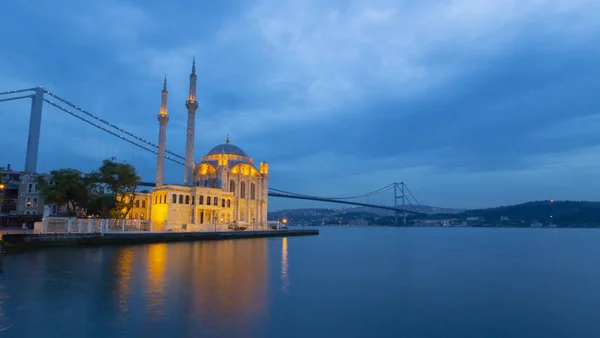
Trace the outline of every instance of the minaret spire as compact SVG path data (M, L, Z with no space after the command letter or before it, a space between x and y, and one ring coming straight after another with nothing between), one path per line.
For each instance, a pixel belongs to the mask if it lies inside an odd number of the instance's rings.
M226 144L229 144L230 142L229 134L227 134L226 140Z
M163 87L161 98L161 106L159 114L162 115L167 115L167 105L168 99L167 82L166 73L165 75Z
M192 72L190 75L189 94L188 99L186 102L186 107L188 111L188 117L186 139L186 152L185 157L184 180L184 185L193 186L194 152L195 126L195 114L198 107L198 103L196 100L196 85L197 77L195 73L195 56L193 57Z
M158 115L159 127L159 136L157 156L156 181L156 186L162 186L164 183L164 166L165 162L166 142L166 126L169 119L167 105L168 99L167 82L165 73L165 76L161 98L161 107Z

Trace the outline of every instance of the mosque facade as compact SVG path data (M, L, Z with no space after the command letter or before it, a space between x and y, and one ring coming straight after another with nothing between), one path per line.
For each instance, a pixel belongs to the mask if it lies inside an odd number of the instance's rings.
M244 224L248 227L266 226L267 219L269 167L265 161L256 166L253 159L240 148L231 143L228 136L224 143L214 147L201 157L199 163L194 163L195 116L198 105L196 98L196 76L194 59L190 76L189 96L186 105L188 115L186 135L186 151L183 184L165 184L164 179L164 170L166 151L166 130L169 119L167 107L168 95L166 77L163 85L161 107L158 115L159 127L159 137L156 174L156 184L151 193L141 193L136 195L131 217L151 220L155 229L174 229L185 225L185 229L191 230L195 227L231 224Z

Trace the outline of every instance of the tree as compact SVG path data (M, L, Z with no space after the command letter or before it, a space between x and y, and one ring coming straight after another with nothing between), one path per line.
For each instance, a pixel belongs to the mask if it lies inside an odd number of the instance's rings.
M113 195L113 206L110 211L111 216L118 219L125 218L129 213L133 207L136 189L141 181L141 177L137 173L136 168L125 162L119 163L113 158L104 160L102 165L97 171L93 172L89 175L89 179L95 182L106 191Z
M96 195L92 197L89 201L87 205L87 215L97 215L101 218L105 219L111 217L111 210L115 209L114 200L114 194L102 194Z
M83 173L74 169L60 169L51 171L49 175L42 176L38 177L37 182L40 187L40 192L46 203L56 203L57 205L66 207L69 216L74 216L79 208L85 207L89 199L88 188L89 183Z

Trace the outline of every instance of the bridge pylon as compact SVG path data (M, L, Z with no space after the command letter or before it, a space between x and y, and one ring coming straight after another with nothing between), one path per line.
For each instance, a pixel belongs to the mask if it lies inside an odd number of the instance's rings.
M401 182L399 183L395 182L393 187L394 191L394 207L396 208L400 207L405 208L406 206L405 183ZM402 212L403 220L403 225L406 226L407 224L407 218L406 220L407 213L404 209ZM394 224L398 226L398 211L395 211L395 215ZM400 200L401 204L398 204Z
M33 174L37 172L37 164L39 149L42 115L42 110L44 98L44 90L41 86L33 89L35 93L32 98L32 103L30 116L27 146L26 150L25 171L26 173Z

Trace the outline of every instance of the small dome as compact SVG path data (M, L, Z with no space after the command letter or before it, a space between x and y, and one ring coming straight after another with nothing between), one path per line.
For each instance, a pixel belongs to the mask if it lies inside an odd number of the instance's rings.
M212 155L226 154L231 155L236 155L245 157L249 157L242 149L232 144L228 143L224 143L216 146L210 150L207 154L207 156Z

